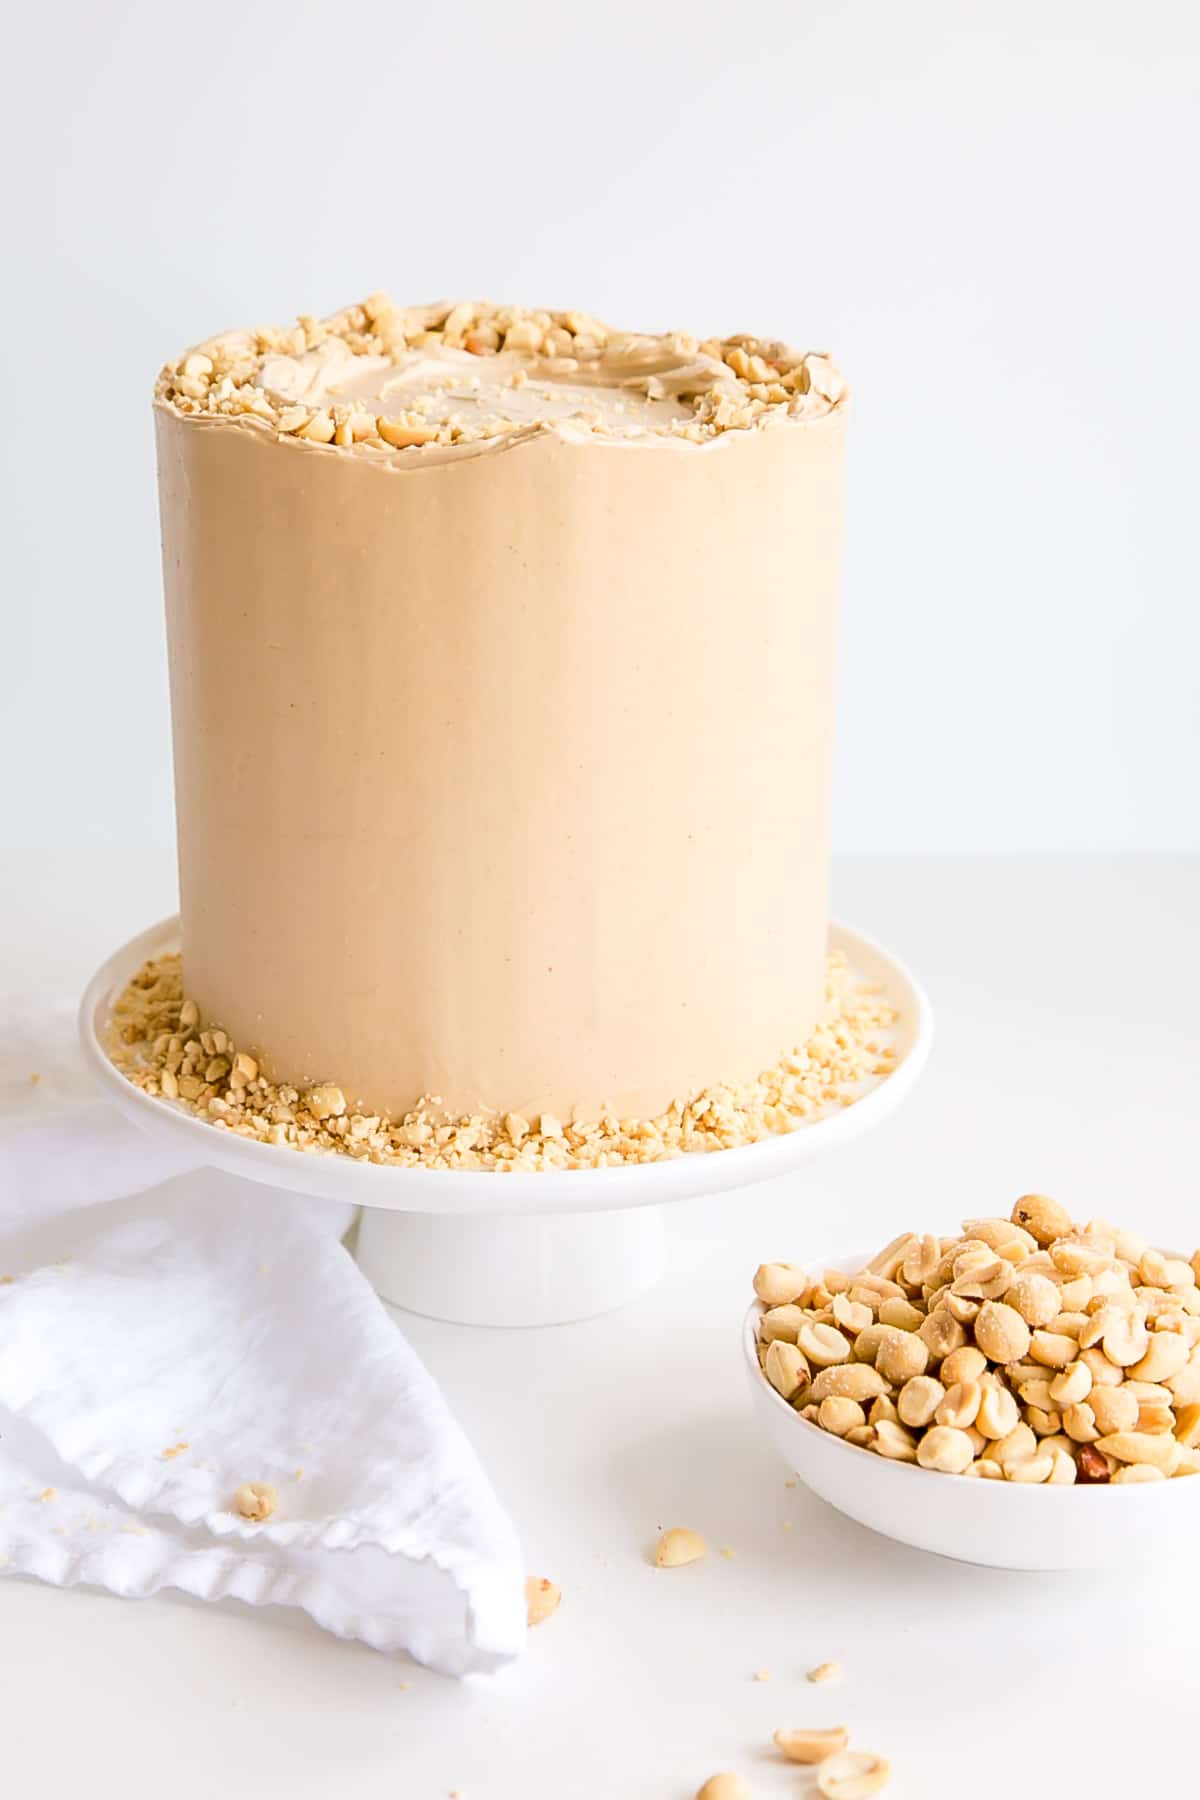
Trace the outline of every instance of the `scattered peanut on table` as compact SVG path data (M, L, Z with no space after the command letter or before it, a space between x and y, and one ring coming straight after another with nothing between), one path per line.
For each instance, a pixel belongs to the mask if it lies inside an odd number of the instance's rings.
M837 1661L824 1661L807 1672L807 1679L810 1683L821 1684L838 1678L842 1672L842 1666Z
M817 1791L828 1800L865 1800L882 1791L890 1781L891 1767L887 1759L874 1753L845 1750L826 1759L817 1769Z
M938 1472L1028 1484L1155 1482L1200 1471L1200 1251L1189 1261L1157 1251L1136 1234L1098 1219L1076 1226L1060 1203L1032 1193L1018 1200L1010 1217L968 1218L957 1238L904 1232L855 1274L831 1268L813 1277L792 1263L763 1264L754 1275L754 1290L762 1304L757 1353L765 1379L805 1420L859 1448ZM839 1796L873 1793L877 1788L841 1786Z
M734 1773L722 1772L711 1776L697 1792L695 1800L750 1800L750 1789L741 1777Z
M557 1610L561 1600L561 1592L558 1586L547 1578L528 1576L525 1585L525 1592L528 1626L533 1627L544 1622Z
M846 1749L850 1740L846 1728L839 1726L825 1729L779 1729L774 1734L774 1743L789 1761L805 1764L819 1764L829 1757Z
M654 1552L654 1562L657 1567L664 1568L682 1566L701 1559L707 1554L707 1543L700 1534L688 1528L676 1527L664 1532L659 1539Z

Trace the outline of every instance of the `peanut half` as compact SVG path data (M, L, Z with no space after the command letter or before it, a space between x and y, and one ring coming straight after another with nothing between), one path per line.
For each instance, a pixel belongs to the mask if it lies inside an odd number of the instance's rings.
M884 1789L890 1781L891 1766L887 1759L872 1752L845 1750L829 1758L819 1766L817 1773L817 1790L827 1800L867 1800Z
M707 1551L706 1541L700 1534L689 1528L676 1527L665 1531L659 1539L654 1552L654 1564L660 1568L669 1568L687 1565L703 1558Z
M697 1792L695 1800L751 1800L751 1791L745 1781L737 1773L721 1772L710 1777Z
M847 1748L849 1741L849 1732L840 1726L823 1729L807 1729L777 1730L774 1734L774 1743L789 1761L804 1764L816 1764Z
M557 1585L545 1578L531 1576L526 1579L525 1590L528 1626L533 1627L545 1622L558 1608L561 1600L561 1592Z
M779 1263L761 1264L754 1277L754 1290L758 1298L769 1308L792 1303L802 1298L808 1287L808 1280L803 1271L791 1265Z

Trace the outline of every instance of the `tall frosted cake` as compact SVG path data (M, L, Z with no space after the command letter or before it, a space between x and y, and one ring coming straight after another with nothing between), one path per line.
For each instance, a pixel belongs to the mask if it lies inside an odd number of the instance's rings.
M795 1121L762 1119L790 1096L745 1085L804 1080L804 1049L825 1013L830 764L846 387L829 359L772 341L630 334L583 316L472 303L402 308L377 295L324 321L220 335L166 366L156 399L179 837L183 1020L157 1034L166 1094L213 1108L225 1127L300 1143L332 1136L355 1153L422 1161L595 1163L739 1141ZM208 1039L188 1060L191 1025Z

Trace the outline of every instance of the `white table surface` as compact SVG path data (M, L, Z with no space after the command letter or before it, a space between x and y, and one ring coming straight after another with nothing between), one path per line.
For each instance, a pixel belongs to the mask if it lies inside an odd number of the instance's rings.
M963 1567L898 1547L847 1522L798 1488L754 1426L744 1390L737 1333L756 1262L884 1241L899 1228L945 1228L1036 1188L1190 1248L1200 1239L1200 861L903 860L847 861L836 871L835 909L908 959L932 996L938 1034L931 1066L909 1105L876 1135L777 1185L675 1208L670 1267L661 1288L627 1310L577 1326L530 1332L470 1330L396 1315L455 1405L520 1528L530 1569L560 1581L565 1601L519 1665L495 1680L460 1685L326 1636L302 1616L163 1596L135 1603L13 1579L0 1582L0 1767L12 1793L317 1800L577 1800L686 1800L715 1768L739 1768L762 1798L810 1792L804 1773L773 1759L769 1736L778 1725L848 1723L856 1742L892 1756L896 1800L966 1793L974 1800L1193 1792L1199 1784L1192 1724L1200 1688L1200 1562L1136 1578L1016 1575ZM0 989L74 992L116 943L174 907L172 859L151 851L0 856ZM660 1526L690 1524L737 1555L658 1573L646 1561ZM839 1686L811 1687L803 1671L828 1657L846 1665Z

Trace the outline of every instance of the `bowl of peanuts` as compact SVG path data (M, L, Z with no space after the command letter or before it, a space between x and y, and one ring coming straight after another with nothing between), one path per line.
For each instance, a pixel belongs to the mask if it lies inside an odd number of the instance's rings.
M1191 1544L1200 1525L1200 1484L1184 1479L1200 1470L1200 1251L1190 1259L1154 1248L1138 1235L1098 1219L1077 1226L1059 1202L1035 1193L1018 1199L1009 1217L968 1218L957 1236L905 1232L874 1256L833 1257L815 1273L785 1262L760 1265L743 1335L752 1401L775 1444L804 1484L851 1519L901 1542L968 1563L1016 1569L1099 1568L1158 1558Z

